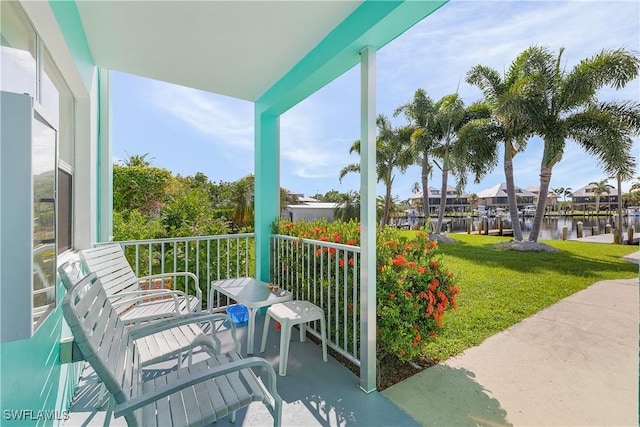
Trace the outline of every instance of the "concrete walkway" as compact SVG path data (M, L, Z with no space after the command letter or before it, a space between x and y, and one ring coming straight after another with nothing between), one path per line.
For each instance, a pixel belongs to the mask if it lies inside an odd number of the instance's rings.
M480 345L385 390L383 394L424 426L510 425L521 426L625 426L638 425L638 337L639 306L638 279L601 281L575 294L489 338Z

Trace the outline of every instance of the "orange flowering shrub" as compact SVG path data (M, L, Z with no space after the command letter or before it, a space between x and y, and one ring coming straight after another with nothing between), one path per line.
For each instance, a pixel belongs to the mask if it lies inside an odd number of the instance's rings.
M445 311L457 308L456 295L460 292L454 284L453 274L444 267L442 261L436 257L437 241L431 241L425 232L419 231L411 238L403 237L397 229L387 228L377 230L377 314L378 358L381 360L390 355L406 362L421 354L423 345L436 338L443 323ZM354 222L345 223L337 221L329 224L325 221L301 222L293 223L282 221L274 224L274 232L307 239L358 246L360 242L360 227ZM332 256L331 248L317 248L316 263L325 263L316 267L321 269L336 262L338 274L346 268L350 273L345 276L351 279L352 273L359 276L352 258ZM351 315L354 304L359 308L359 301L345 301ZM348 287L347 296L353 295L353 281L349 280L344 285ZM286 269L297 268L293 260ZM349 338L359 340L359 334ZM336 305L342 309L342 300Z

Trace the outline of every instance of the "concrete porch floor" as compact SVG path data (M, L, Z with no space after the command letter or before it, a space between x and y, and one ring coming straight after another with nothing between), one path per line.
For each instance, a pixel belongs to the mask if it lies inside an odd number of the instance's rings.
M303 343L299 342L299 332L292 330L287 376L277 378L278 391L283 400L282 426L419 426L419 424L381 394L377 392L366 394L360 390L358 377L330 356L327 362L323 362L321 348L308 339ZM64 425L73 426L94 426L104 424L105 408L96 409L100 390L94 371L87 365L72 405L70 417ZM215 427L234 426L273 426L272 417L261 403L255 403L237 413L236 421L233 425L228 417L215 423ZM265 354L253 354L266 358L278 373L280 332L274 330L273 326L269 333ZM144 375L160 374L176 365L174 360L151 366ZM223 351L232 349L232 342L228 329L223 329L218 334L223 343ZM259 350L264 316L258 315L256 324L255 349ZM238 337L242 346L242 354L246 357L246 341L247 326L238 328ZM111 426L126 426L123 417L111 420ZM206 352L198 350L194 356L194 362L207 357Z

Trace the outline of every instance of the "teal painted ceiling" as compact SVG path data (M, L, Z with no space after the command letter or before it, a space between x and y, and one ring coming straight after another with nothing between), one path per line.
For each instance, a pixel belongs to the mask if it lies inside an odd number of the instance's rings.
M77 11L93 61L98 66L255 102L264 110L274 114L280 114L357 64L359 50L368 45L379 49L442 5L446 1L411 0L323 1L197 1L193 2L139 1L76 1ZM64 13L56 13L58 23L65 25Z

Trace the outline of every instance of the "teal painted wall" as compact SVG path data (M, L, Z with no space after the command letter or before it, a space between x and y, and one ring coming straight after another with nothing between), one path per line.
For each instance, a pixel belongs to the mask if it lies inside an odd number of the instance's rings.
M60 303L65 293L64 287L58 282L57 294L58 306L38 329L32 338L8 343L0 344L0 426L22 426L26 425L43 426L60 425L64 421L62 412L68 409L80 375L82 363L61 365L59 360L60 342L62 336L67 336ZM23 412L23 419L13 419L12 413L6 411L31 411L31 414ZM39 411L42 411L42 419L38 419ZM58 419L45 419L47 416Z
M82 363L60 365L59 359L60 343L63 338L71 336L63 319L60 303L65 293L64 287L58 282L57 294L58 305L30 339L0 344L0 426L42 426L61 425L64 421L64 411L68 410L72 398L82 369ZM59 25L87 91L91 92L92 82L95 68L75 2L51 0L49 4ZM19 412L23 419L15 419Z

